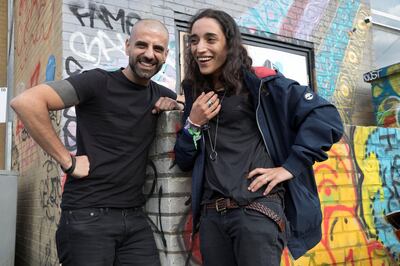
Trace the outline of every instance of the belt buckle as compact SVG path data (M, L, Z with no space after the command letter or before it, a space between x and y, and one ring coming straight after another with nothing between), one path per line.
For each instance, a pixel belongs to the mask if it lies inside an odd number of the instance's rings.
M227 199L224 198L220 198L215 201L215 207L217 212L221 212L226 211L227 207L227 204L225 200Z

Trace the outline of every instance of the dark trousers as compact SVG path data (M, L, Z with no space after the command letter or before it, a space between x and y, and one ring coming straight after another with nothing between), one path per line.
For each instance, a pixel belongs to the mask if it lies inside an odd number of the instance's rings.
M145 265L158 266L160 265L159 255L151 228L148 223L145 215L141 209L87 208L83 209L71 210L62 210L59 226L56 233L57 250L60 262L64 266L87 266L134 265L141 266Z
M204 266L279 266L283 249L286 243L286 234L280 231L277 225L273 220L254 210L248 210L244 208L232 209L225 212L219 213L214 209L204 209L201 216L200 225L200 248ZM276 203L268 203L268 207L272 208L278 213L283 215L282 205Z

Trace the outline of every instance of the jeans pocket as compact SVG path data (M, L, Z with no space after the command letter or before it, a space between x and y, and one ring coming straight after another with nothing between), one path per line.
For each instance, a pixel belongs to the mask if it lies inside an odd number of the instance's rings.
M103 209L99 208L84 208L86 209L81 209L71 210L67 211L68 219L68 223L71 224L89 224L98 221L103 215Z

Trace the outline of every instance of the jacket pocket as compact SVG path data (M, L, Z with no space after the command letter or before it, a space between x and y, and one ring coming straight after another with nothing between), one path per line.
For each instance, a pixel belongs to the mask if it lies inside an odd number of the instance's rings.
M317 194L314 194L307 189L299 180L294 179L288 182L288 186L290 195L290 200L286 202L287 214L290 221L292 231L297 235L301 235L305 233L311 231L316 229L314 228L320 227L322 222L322 215L319 198Z

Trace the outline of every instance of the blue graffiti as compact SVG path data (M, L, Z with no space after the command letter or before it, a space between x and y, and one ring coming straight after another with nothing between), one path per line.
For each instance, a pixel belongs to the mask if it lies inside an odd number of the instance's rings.
M375 226L377 229L379 239L383 242L385 246L389 248L394 257L398 257L400 252L400 247L391 227L384 219L384 215L395 210L400 210L400 150L399 146L400 142L400 130L393 128L377 128L369 137L366 146L366 157L370 157L371 153L375 154L379 162L379 173L382 183L382 188L376 194L372 204ZM384 200L380 199L382 194L384 196Z
M46 68L46 76L45 81L53 81L55 79L56 61L54 56L52 55L51 55L48 60L48 62Z
M285 18L294 0L281 0L279 1L263 1L258 5L250 9L245 15L240 17L237 22L239 26L240 26L260 31L265 31L271 33L278 33L283 19Z
M400 96L398 91L393 87L392 80L387 76L390 76L390 72L391 66L390 66L377 70L379 71L374 71L377 73L377 77L372 83L372 87L373 91L377 90L382 90L381 94L372 93L374 105L374 112L377 113L380 111L378 109L384 100L391 96L398 97Z
M317 52L315 60L317 76L317 82L319 94L329 100L330 100L335 90L337 77L339 76L341 66L349 40L348 32L353 28L353 18L355 17L360 5L360 0L355 0L353 1L341 1L335 17L332 22L322 44Z

